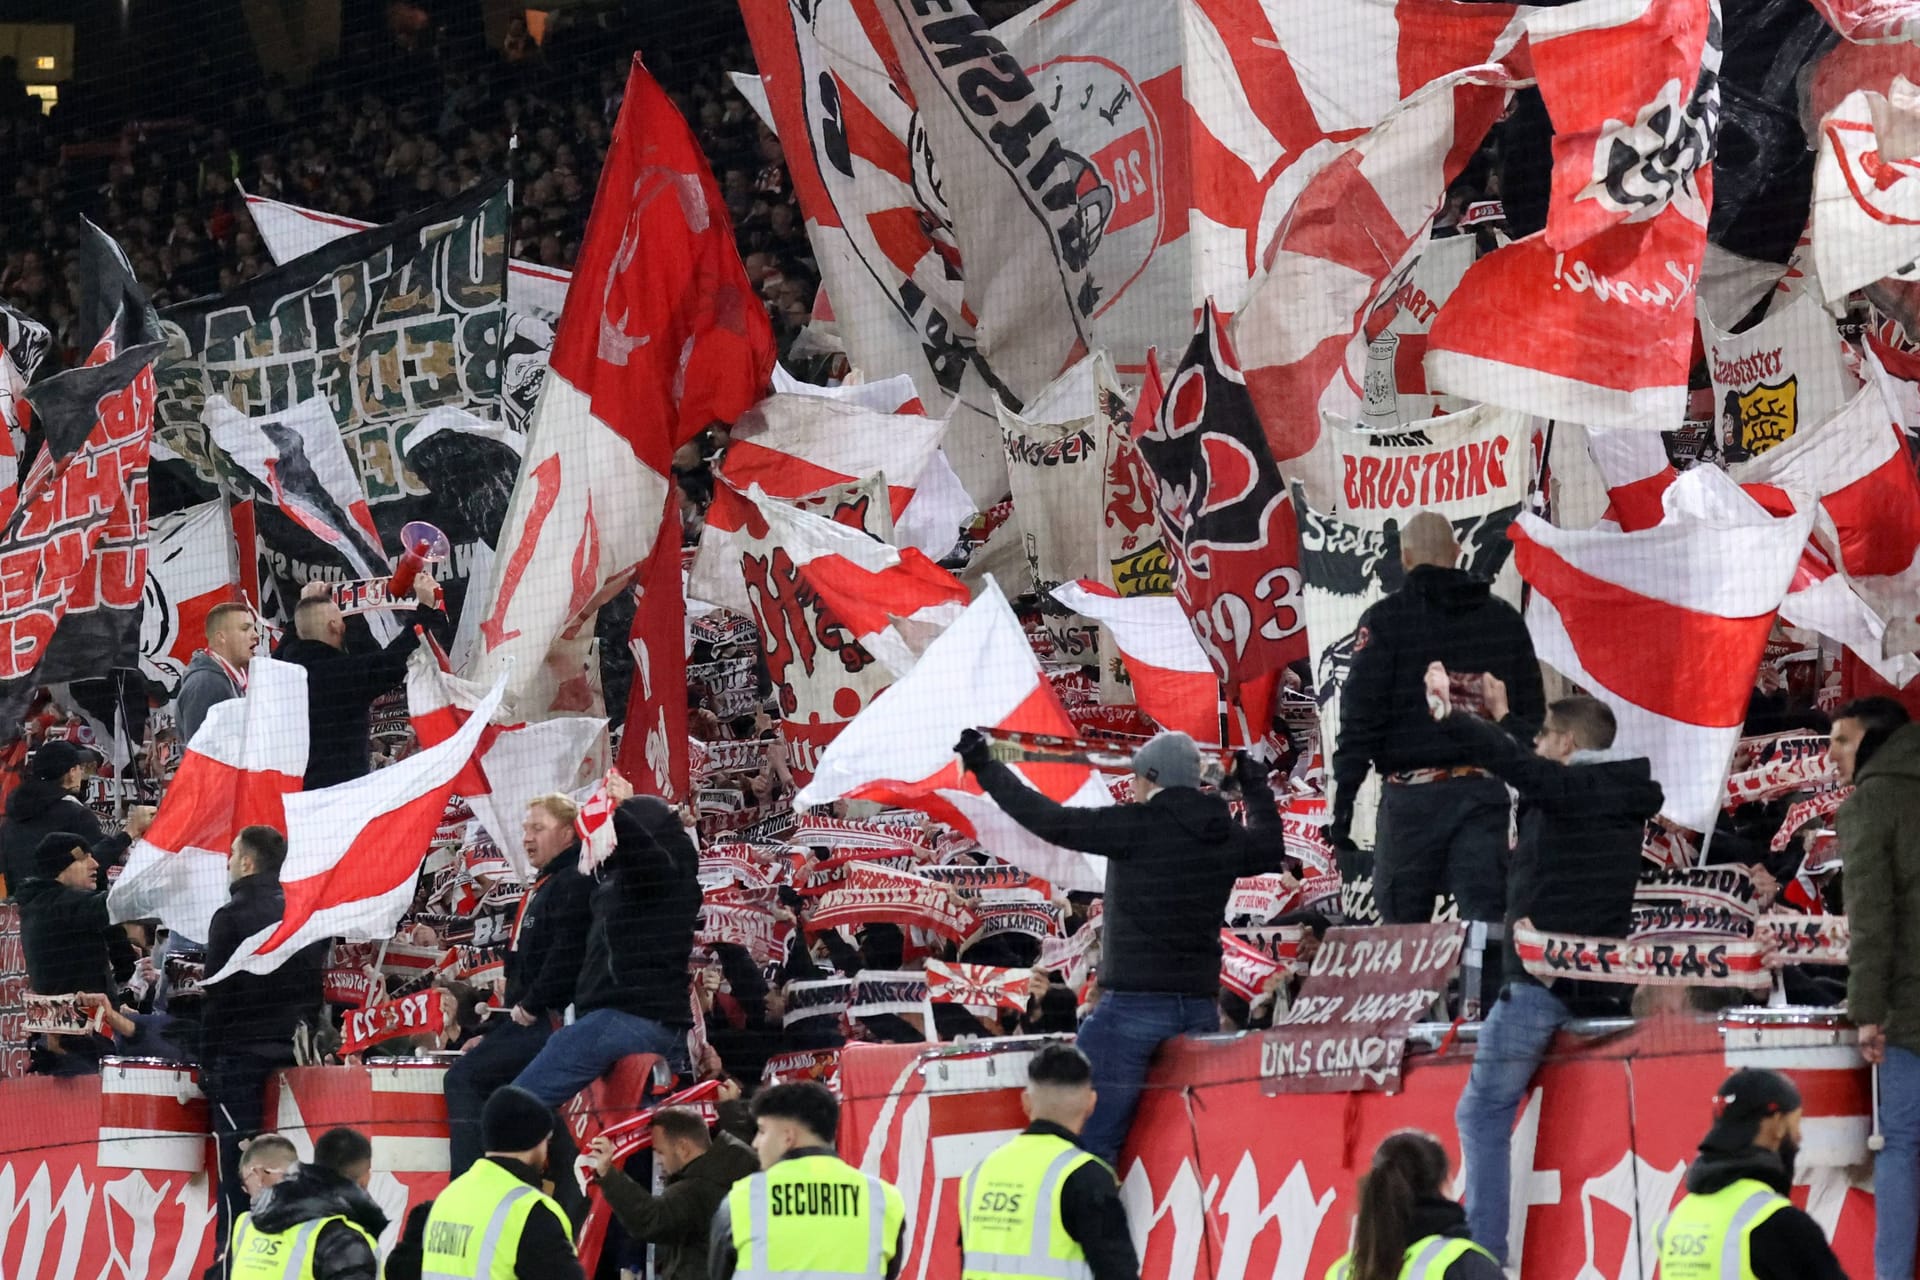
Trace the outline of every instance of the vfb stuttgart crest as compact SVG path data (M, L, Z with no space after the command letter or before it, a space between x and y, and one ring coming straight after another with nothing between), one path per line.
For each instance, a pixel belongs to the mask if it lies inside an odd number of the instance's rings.
M1778 384L1760 383L1748 391L1731 390L1727 392L1723 416L1726 434L1722 449L1731 458L1751 457L1764 453L1789 439L1797 429L1797 377L1790 375Z
M1110 309L1147 265L1159 241L1164 210L1160 196L1161 169L1158 128L1137 85L1122 69L1103 59L1065 57L1027 70L1040 101L1047 107L1063 144L1087 164L1078 184L1081 234L1106 289L1095 315Z

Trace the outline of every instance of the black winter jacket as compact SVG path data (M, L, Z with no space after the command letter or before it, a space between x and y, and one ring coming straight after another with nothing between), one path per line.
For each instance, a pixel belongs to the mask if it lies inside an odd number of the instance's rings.
M680 1029L691 1025L688 965L702 902L697 853L674 811L656 797L638 796L621 803L614 816L616 847L607 864L611 876L592 893L592 920L574 1003L582 1014L601 1008L615 1009Z
M759 1171L759 1161L754 1149L728 1134L717 1134L710 1149L667 1180L664 1191L658 1197L618 1167L597 1183L630 1239L659 1246L657 1273L663 1280L705 1280L708 1272L709 1230L714 1214L734 1183Z
M1818 1223L1803 1210L1788 1205L1776 1211L1754 1230L1750 1242L1751 1267L1758 1280L1848 1280L1845 1273ZM1691 1194L1712 1194L1741 1179L1751 1179L1764 1183L1783 1196L1790 1195L1791 1173L1775 1152L1751 1146L1743 1151L1728 1153L1702 1150L1686 1174L1686 1190Z
M1454 713L1439 723L1451 740L1460 744L1470 759L1511 785L1520 794L1519 841L1510 863L1507 922L1528 918L1539 930L1605 938L1626 938L1632 931L1632 907L1641 866L1646 822L1658 813L1664 797L1646 758L1608 752L1580 752L1567 765L1540 757L1520 745L1509 733L1478 717ZM1554 990L1577 1016L1610 1012L1623 992L1616 984L1555 983ZM1521 966L1509 929L1504 961L1506 981L1539 984Z
M1371 766L1383 774L1406 770L1472 764L1465 746L1442 730L1428 712L1424 683L1427 666L1438 660L1451 672L1492 674L1504 683L1519 736L1529 738L1544 716L1544 691L1540 671L1525 624L1516 609L1491 595L1489 585L1460 570L1425 566L1412 569L1401 588L1370 607L1361 618L1351 667L1341 691L1339 739L1333 762L1335 793L1330 834L1344 836L1351 819L1354 799Z
M105 892L74 889L46 877L26 880L16 893L30 991L42 995L63 995L84 992L110 993L115 989L108 945L108 930L124 932L109 924Z
M76 836L97 855L103 868L125 851L125 838L107 836L97 816L82 800L61 788L57 780L27 779L7 797L5 825L0 825L0 859L4 859L4 872L9 892L16 897L23 884L39 875L31 860L43 836L65 831Z
M387 1218L363 1188L325 1167L301 1164L285 1180L262 1191L253 1204L250 1215L257 1230L278 1234L307 1222L334 1217L345 1217L377 1240L387 1226ZM356 1232L340 1223L328 1223L314 1238L313 1273L317 1280L380 1280L377 1252Z
M262 974L238 973L208 987L202 1003L204 1057L207 1061L238 1044L288 1044L298 1024L308 1020L322 1005L321 988L330 943L322 939L299 951L276 970ZM242 943L263 929L278 923L284 915L284 894L277 879L256 874L231 883L229 902L212 916L206 948L205 971L210 977L224 967Z
M594 883L578 871L580 845L576 842L539 873L519 921L517 946L507 951L504 961L505 983L504 1000L508 1008L518 1005L534 1016L561 1012L573 1002L592 916L591 903Z
M407 661L418 641L413 628L421 625L443 645L450 645L453 637L444 611L420 606L406 616L402 632L384 649L367 652L340 651L320 641L295 638L284 643L277 657L304 668L308 674L310 758L303 785L309 791L367 775L370 768L370 707L377 698L400 685L405 678Z
M1017 823L1049 843L1107 858L1100 977L1102 990L1215 997L1220 985L1221 933L1226 905L1237 879L1281 869L1284 853L1281 826L1271 791L1264 785L1246 790L1247 827L1235 821L1224 798L1189 788L1163 788L1144 803L1092 809L1061 806L1023 783L1006 765L992 761L973 770L984 791Z

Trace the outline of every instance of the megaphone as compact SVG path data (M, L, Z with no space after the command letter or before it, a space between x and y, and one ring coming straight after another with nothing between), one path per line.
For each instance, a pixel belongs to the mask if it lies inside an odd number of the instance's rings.
M401 530L401 540L406 549L397 563L388 583L388 593L392 599L403 600L411 593L415 579L425 565L445 562L451 554L450 541L439 528L425 520L407 523Z

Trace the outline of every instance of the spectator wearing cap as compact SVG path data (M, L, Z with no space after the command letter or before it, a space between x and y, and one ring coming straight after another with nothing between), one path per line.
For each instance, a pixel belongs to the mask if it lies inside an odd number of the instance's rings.
M1235 775L1245 799L1248 827L1236 822L1224 797L1203 791L1200 750L1187 734L1162 733L1143 745L1131 760L1136 803L1100 809L1070 808L1050 801L993 758L985 738L968 729L955 749L989 796L1018 824L1047 842L1107 858L1099 1003L1081 1027L1079 1045L1091 1061L1098 1103L1082 1133L1082 1146L1110 1164L1118 1160L1151 1059L1162 1042L1180 1035L1218 1033L1221 927L1236 879L1281 869L1284 853L1278 816L1265 767L1242 751L1235 758Z
M1686 1175L1686 1194L1659 1229L1660 1275L1668 1280L1844 1280L1846 1275L1817 1222L1788 1199L1801 1126L1801 1097L1786 1077L1767 1070L1749 1069L1736 1072L1721 1085L1712 1101L1714 1121Z
M1875 1272L1882 1277L1912 1275L1920 1217L1920 788L1920 730L1897 701L1870 697L1840 706L1832 722L1830 753L1841 781L1856 788L1837 813L1835 824L1844 871L1844 893L1850 925L1848 1015L1858 1027L1862 1053L1879 1070L1879 1124L1886 1143L1875 1160Z
M76 835L90 851L106 838L97 815L81 800L89 770L98 766L102 757L92 749L64 739L51 739L38 748L29 759L24 780L7 798L5 823L0 828L0 854L9 891L17 896L19 888L36 874L36 850L47 835L58 832Z
M39 995L63 995L87 992L110 993L115 989L106 933L110 930L105 892L95 888L96 862L82 835L56 831L43 837L33 853L33 872L14 894L20 908L22 940L31 991Z
M565 1213L541 1188L547 1169L553 1117L547 1104L524 1090L506 1085L489 1097L481 1118L485 1154L440 1193L426 1219L422 1240L421 1274L491 1280L510 1275L518 1280L584 1280ZM558 1176L571 1177L571 1170L560 1170Z

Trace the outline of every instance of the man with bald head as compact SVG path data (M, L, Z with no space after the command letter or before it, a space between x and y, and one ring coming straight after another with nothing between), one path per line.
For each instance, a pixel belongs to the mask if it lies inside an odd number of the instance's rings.
M1435 512L1420 512L1399 532L1404 584L1364 613L1354 638L1354 657L1341 697L1339 739L1333 762L1334 799L1329 838L1347 849L1355 797L1371 768L1384 777L1373 861L1374 894L1381 919L1390 924L1427 922L1439 895L1451 891L1465 920L1487 922L1490 936L1497 934L1504 914L1510 803L1505 785L1476 764L1471 747L1442 731L1429 712L1424 681L1428 666L1437 661L1457 676L1494 675L1505 687L1510 711L1501 725L1529 747L1545 713L1542 677L1525 624L1516 609L1491 594L1490 585L1457 567L1461 552L1452 525Z
M364 776L370 769L370 709L373 701L405 680L407 660L417 643L415 626L423 627L443 645L451 645L452 631L445 613L438 607L439 587L430 575L422 571L413 582L417 606L404 620L400 634L382 650L349 651L345 618L326 582L311 583L304 591L294 613L294 637L283 644L278 657L307 670L310 747L304 785L307 791Z

